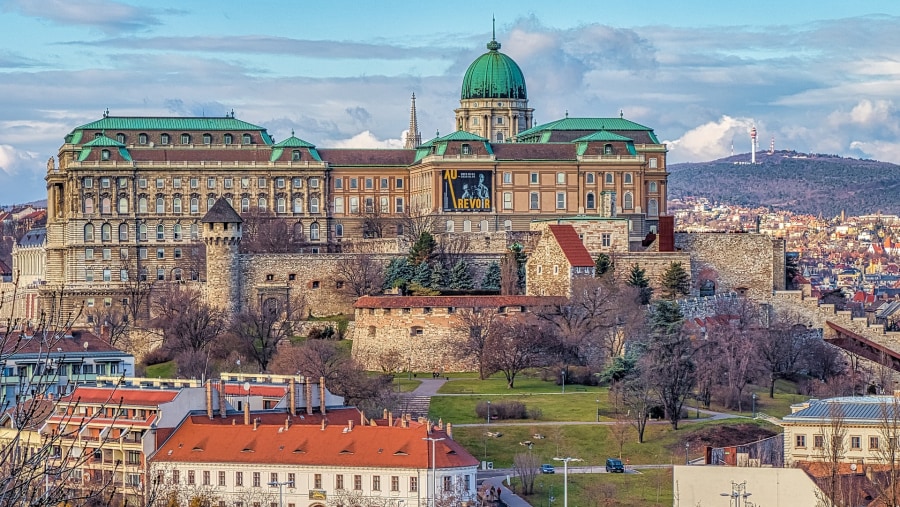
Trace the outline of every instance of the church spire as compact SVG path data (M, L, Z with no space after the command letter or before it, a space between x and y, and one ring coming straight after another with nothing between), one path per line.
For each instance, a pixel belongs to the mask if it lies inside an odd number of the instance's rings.
M413 149L421 144L421 135L418 129L415 99L415 95L413 92L411 99L410 118L409 129L406 136L404 148L408 149Z

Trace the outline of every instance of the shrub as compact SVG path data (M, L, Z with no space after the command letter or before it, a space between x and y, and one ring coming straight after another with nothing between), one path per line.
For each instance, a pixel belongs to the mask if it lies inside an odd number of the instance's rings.
M337 339L334 327L330 325L328 325L322 328L313 328L308 334L308 339L313 340L324 340Z
M164 363L173 359L174 355L171 350L169 350L165 347L157 347L146 354L143 359L142 363L148 366L156 364Z
M529 413L524 403L517 401L498 401L490 404L491 418L503 420L508 419L526 419ZM476 404L476 415L480 418L487 419L488 404L485 400Z

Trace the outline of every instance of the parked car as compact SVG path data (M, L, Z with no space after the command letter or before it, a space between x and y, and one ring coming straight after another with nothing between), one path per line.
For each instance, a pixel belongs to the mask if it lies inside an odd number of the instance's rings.
M612 458L606 459L606 464L605 468L607 473L625 473L625 467L620 459Z
M554 474L555 472L555 467L552 465L548 464L544 464L542 465L541 466L541 473L544 474Z

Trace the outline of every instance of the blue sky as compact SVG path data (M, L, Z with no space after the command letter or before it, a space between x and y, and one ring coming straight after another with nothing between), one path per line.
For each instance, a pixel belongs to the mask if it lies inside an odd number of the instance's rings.
M654 128L670 149L670 162L709 160L749 150L749 128L755 124L764 150L774 135L777 148L869 158L900 163L900 1L646 1L638 4L607 1L425 2L306 1L262 2L231 1L0 0L0 204L45 198L43 178L48 157L55 156L64 136L76 126L99 118L107 107L112 115L223 115L233 109L238 118L267 127L278 141L292 132L320 147L396 147L408 122L409 94L416 92L422 138L451 130L463 73L490 38L492 14L497 17L497 38L523 70L537 123L570 116L618 116L620 109L627 118Z

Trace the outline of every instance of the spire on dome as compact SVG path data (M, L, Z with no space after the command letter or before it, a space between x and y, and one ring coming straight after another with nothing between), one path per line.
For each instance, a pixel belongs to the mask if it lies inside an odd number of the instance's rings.
M495 18L496 17L492 16L492 39L487 45L487 49L491 51L497 51L501 48L501 44L496 41L496 35Z
M410 120L409 129L406 135L405 144L405 149L413 149L421 144L421 134L418 129L416 108L415 101L415 94L413 93L411 97Z

